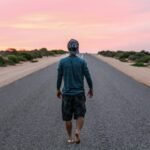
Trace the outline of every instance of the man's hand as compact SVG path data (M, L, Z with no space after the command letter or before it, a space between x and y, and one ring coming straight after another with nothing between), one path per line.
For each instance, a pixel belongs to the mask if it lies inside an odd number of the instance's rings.
M57 90L57 96L59 99L62 98L62 94L60 90Z
M89 89L88 94L88 95L91 99L93 96L93 89Z

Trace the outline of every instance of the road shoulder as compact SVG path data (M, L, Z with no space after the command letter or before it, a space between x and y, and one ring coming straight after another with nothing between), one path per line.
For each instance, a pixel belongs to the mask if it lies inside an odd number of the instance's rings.
M137 67L131 66L131 63L120 62L119 60L112 58L102 56L100 55L94 54L91 56L93 56L98 59L102 60L102 61L107 63L108 64L112 66L118 70L131 77L137 81L146 85L150 87L150 68L148 67Z
M45 57L37 59L39 61L35 63L28 62L24 62L19 64L17 64L14 66L0 67L0 87L6 86L7 85L13 82L26 76L30 74L46 67L54 63L55 63L61 59L62 58L67 56L65 55L61 55L63 56L55 56L55 57L53 56Z

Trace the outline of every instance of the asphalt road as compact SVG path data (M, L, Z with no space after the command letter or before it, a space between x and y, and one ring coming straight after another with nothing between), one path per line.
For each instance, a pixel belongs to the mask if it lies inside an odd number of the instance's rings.
M61 118L61 100L57 99L55 95L57 64L54 64L16 81L13 83L4 87L0 88L0 150L79 150L150 150L150 88L137 82L103 62L91 56L85 56L84 58L87 62L93 79L94 87L94 97L91 99L87 98L87 112L85 120L85 125L81 134L82 140L80 145L75 144L71 145L66 145L66 133L63 122ZM87 84L86 86L86 92L87 90Z

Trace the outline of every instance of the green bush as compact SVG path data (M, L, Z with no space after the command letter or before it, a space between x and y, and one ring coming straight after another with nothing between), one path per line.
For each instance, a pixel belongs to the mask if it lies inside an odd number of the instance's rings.
M123 58L124 53L120 51L118 53L117 51L114 57L118 59L121 59L121 56Z
M39 53L35 54L37 55L37 58L42 58L43 56Z
M135 55L136 53L137 52L128 51L126 52L117 52L118 54L118 58L121 59L128 59L131 55Z
M137 61L143 57L146 56L144 53L137 52L134 56L132 56L133 61Z
M133 64L132 65L132 66L141 67L146 67L148 65L146 65L142 62L137 62Z
M9 60L6 60L8 65L15 65L17 63L15 63L11 60L7 59Z
M32 53L35 59L36 58L42 58L43 57L41 52L39 51L33 51Z
M0 66L4 66L6 63L3 57L1 55L0 57Z
M39 50L42 56L47 56L48 55L48 51L47 48L42 48Z
M133 55L131 55L127 58L132 61L135 61L137 58L137 56L132 54Z
M7 58L11 61L15 63L19 63L19 60L17 56L15 55L7 55Z
M31 52L23 52L19 54L28 60L31 60L35 57L31 56L33 55L29 53Z
M37 49L30 51L18 51L15 49L11 49L11 52L10 50L8 51L0 51L0 66L12 65L16 65L15 64L20 62L21 61L26 61L37 62L37 60L33 60L37 58L42 58L44 56L54 56L59 54L63 54L67 53L66 51L62 50L53 50L49 51L45 48L42 48L38 50Z
M9 60L7 56L6 56L2 59L4 59L6 65L15 65L17 63L13 62L10 58Z
M20 55L18 56L17 56L19 61L27 61L27 60L24 56Z
M150 53L147 51L143 50L140 52L146 54L144 55L149 55L150 57Z
M101 55L109 57L114 57L116 54L117 53L109 50L106 51L101 51L97 53L100 55Z
M146 55L136 60L136 62L140 62L147 63L150 61L150 56L148 55Z
M51 56L55 56L57 54L55 52L51 51L49 51L48 55Z
M33 58L33 59L37 58L37 54L33 52L30 53Z
M66 54L67 52L63 50L52 50L48 52L50 52L50 56L52 54Z

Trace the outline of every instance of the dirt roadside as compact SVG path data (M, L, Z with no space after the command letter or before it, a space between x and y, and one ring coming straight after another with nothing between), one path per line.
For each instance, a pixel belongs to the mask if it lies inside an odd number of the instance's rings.
M102 56L100 55L93 54L93 56L107 63L120 71L131 77L139 82L144 84L150 87L150 67L137 67L131 66L131 63L128 63L122 62L116 59Z
M67 56L65 55L61 55L63 56L55 56L45 57L37 59L39 61L35 63L28 62L24 62L19 64L17 64L14 66L0 67L0 87L2 87L11 83L28 75L43 68L47 67L47 66L52 64L60 60L62 58Z

